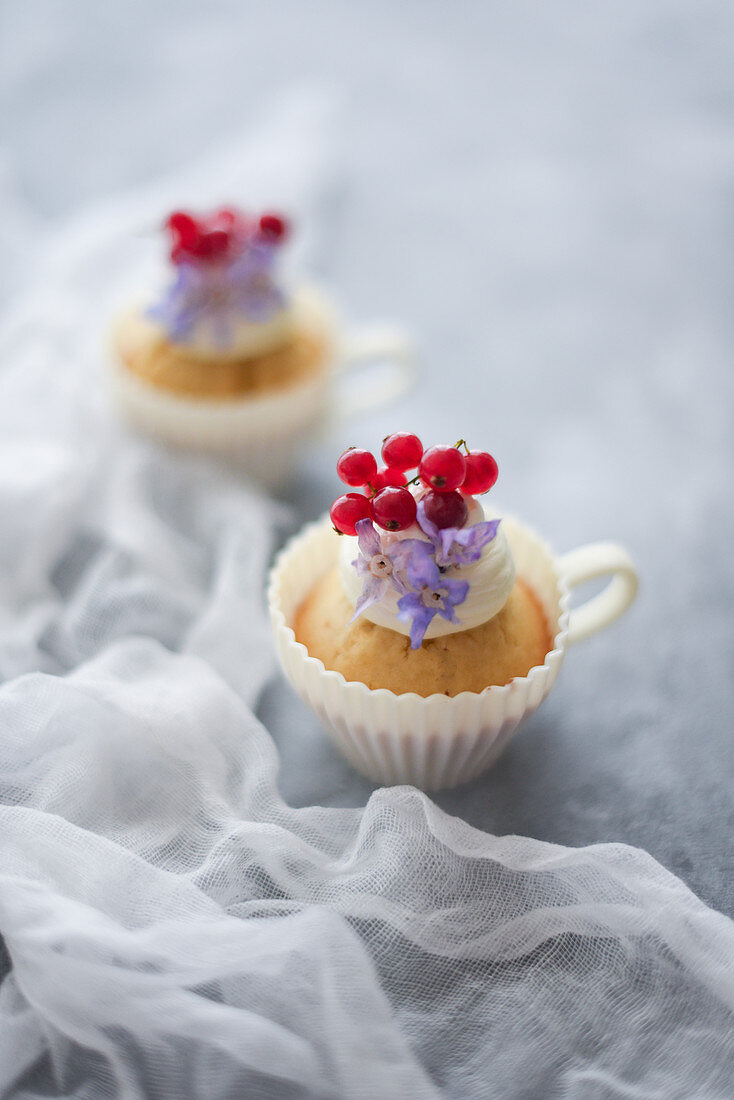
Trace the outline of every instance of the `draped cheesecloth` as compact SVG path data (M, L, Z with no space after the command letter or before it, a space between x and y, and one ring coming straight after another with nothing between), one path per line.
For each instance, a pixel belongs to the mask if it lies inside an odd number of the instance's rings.
M154 226L166 208L260 187L268 199L309 209L319 130L309 113L292 112L237 154L88 216L37 249L32 287L7 313L2 339L0 389L0 924L12 968L0 987L0 1095L16 1097L341 1097L723 1097L734 1092L734 928L644 852L617 844L572 850L525 838L488 836L447 815L413 788L378 790L362 810L288 807L277 793L277 749L251 709L274 664L261 591L280 516L277 507L203 459L174 457L117 430L101 389L99 343L107 311L137 279L136 256L159 251L159 238L143 244L133 231Z

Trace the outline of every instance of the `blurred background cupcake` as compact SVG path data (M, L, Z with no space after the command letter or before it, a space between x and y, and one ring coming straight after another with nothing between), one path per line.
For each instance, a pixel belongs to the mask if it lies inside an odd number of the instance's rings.
M284 215L272 212L251 215L230 205L200 217L179 209L164 222L170 238L170 278L167 286L149 303L136 304L116 321L111 336L113 390L131 424L171 444L210 451L234 459L246 474L269 488L281 487L295 467L299 450L325 423L333 410L332 378L336 372L365 359L393 359L392 389L377 393L377 403L387 402L409 383L412 351L408 336L394 329L346 335L330 299L312 284L288 285L278 262L290 228Z

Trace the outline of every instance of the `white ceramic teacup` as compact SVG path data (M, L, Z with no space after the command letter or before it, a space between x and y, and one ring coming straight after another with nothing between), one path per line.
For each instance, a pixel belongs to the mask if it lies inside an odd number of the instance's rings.
M568 648L609 625L631 605L638 587L637 573L625 549L614 543L595 543L557 557L532 529L507 515L502 523L515 559L518 576L528 583L543 606L553 642L543 664L503 686L492 686L479 693L465 692L453 697L434 695L424 698L412 693L398 695L386 689L371 690L362 682L347 682L339 672L328 670L297 641L291 624L297 611L319 577L336 564L339 540L327 518L309 526L283 549L272 570L269 588L269 605L278 654L287 679L324 722L335 744L359 772L382 784L409 783L428 790L453 787L477 776L495 761L517 727L534 712L552 688ZM578 607L569 610L571 588L601 576L611 578L602 591Z
M410 336L398 326L375 323L349 329L341 322L329 297L310 285L299 292L300 305L322 336L325 349L322 369L279 389L240 398L196 398L169 391L145 381L125 366L117 349L123 322L113 330L110 364L111 383L115 399L134 428L170 444L212 453L226 459L269 490L283 486L296 468L300 448L332 419L342 420L358 413L367 413L395 402L409 387L414 377L414 348ZM371 386L352 387L352 394L335 385L338 377L361 365Z

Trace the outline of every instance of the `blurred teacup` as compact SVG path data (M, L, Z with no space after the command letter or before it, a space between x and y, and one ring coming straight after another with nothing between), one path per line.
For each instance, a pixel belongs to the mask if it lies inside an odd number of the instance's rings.
M532 714L551 691L568 648L608 626L627 609L635 598L639 580L626 549L612 542L594 543L557 557L531 528L507 515L502 524L514 558L518 577L528 584L544 610L552 643L543 663L505 684L450 697L440 693L425 697L413 693L397 694L387 689L370 689L363 682L345 680L341 673L328 669L297 640L292 626L296 614L317 581L337 563L339 542L328 518L311 525L285 547L273 567L269 588L269 607L279 659L287 679L323 722L336 746L359 772L381 784L408 783L427 790L449 788L476 778L496 760L517 728ZM576 608L569 609L571 590L578 585L603 576L609 579L602 591Z
M156 338L155 330L140 308L121 317L112 329L110 373L112 391L130 426L176 447L200 450L222 458L268 489L282 488L296 468L300 451L333 419L338 421L390 405L408 389L414 377L414 348L410 336L398 326L377 323L351 328L342 323L330 298L321 290L309 285L298 292L299 315L320 351L305 373L251 393L219 395L179 392L131 370L139 342ZM361 385L346 390L337 384L338 377L361 365ZM206 368L217 372L216 361Z

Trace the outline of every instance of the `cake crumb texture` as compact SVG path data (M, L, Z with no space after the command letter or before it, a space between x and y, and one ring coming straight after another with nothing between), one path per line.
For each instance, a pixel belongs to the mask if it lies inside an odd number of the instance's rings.
M302 327L283 346L255 356L235 358L230 355L209 358L190 354L184 345L174 344L163 334L150 329L146 339L138 339L138 332L127 334L123 329L116 334L117 353L127 368L143 380L165 391L198 398L223 399L259 395L287 387L325 372L328 361L327 334L315 327Z
M527 585L518 579L503 609L490 621L477 627L425 641L419 649L412 650L407 636L372 623L363 616L349 623L354 611L344 594L336 566L318 581L298 611L293 625L297 640L304 644L310 655L319 658L326 668L338 671L349 681L363 681L370 689L387 688L398 694L410 692L423 696L439 693L452 696L464 691L479 692L490 686L507 684L515 677L526 675L533 666L542 664L551 646L551 636L539 601Z

